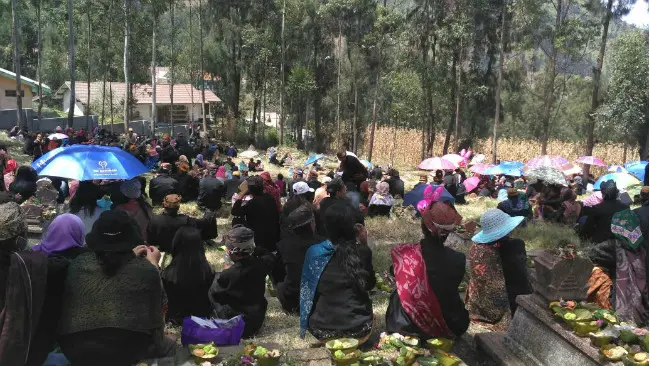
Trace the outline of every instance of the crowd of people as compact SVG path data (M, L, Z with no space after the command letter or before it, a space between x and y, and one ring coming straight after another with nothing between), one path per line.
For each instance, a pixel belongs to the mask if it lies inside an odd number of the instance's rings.
M326 174L317 163L308 170L292 169L289 177L271 177L260 160L238 160L235 147L220 148L210 141L187 143L182 134L173 139L165 133L159 143L143 141L146 154L139 156L157 172L149 182L143 176L124 181L56 181L56 177L39 177L31 167L16 167L5 148L0 147L5 176L14 172L13 180L0 195L0 287L0 303L4 316L0 317L0 364L41 364L56 345L72 365L128 365L143 359L169 356L175 353L175 340L164 333L166 321L181 325L187 315L228 319L241 314L245 322L244 338L255 336L263 325L268 307L267 276L285 313L299 318L301 338L309 333L320 342L348 336L366 342L377 329L370 293L377 282L365 223L366 217L391 215L391 208L408 193L397 169L366 168L358 159L344 150L337 153L339 168ZM493 181L486 177L477 189L478 195L497 182L495 193L502 196L498 208L488 210L482 216L468 256L445 245L446 238L461 225L473 233L472 223L464 223L455 205L465 202L464 170L435 172L432 185L424 175L414 189L425 184L425 204L417 206L423 239L415 243L398 243L391 249L391 273L396 283L386 313L386 330L427 339L433 337L458 337L466 332L471 321L498 324L515 314L517 296L531 293L525 242L510 236L515 229L534 217L575 225L587 240L595 243L592 258L596 267L589 282L592 301L608 306L639 325L647 325L647 269L648 189L642 189L643 207L632 211L621 199L614 181L602 185L602 200L587 208L576 200L576 186L560 187L539 182L524 182L507 177ZM46 226L40 244L27 248L25 214L20 206L41 194L37 183L44 180L67 208ZM231 224L223 238L225 268L215 272L205 256L205 245L213 245L217 236L216 215L224 203L230 203ZM195 201L204 213L200 219L179 213L181 203ZM121 146L137 155L138 138L126 133ZM460 298L458 287L465 277L470 278L465 299ZM280 164L275 154L268 160L272 164ZM45 153L39 144L31 153ZM161 214L154 214L154 206L162 206ZM639 229L642 235L626 235Z

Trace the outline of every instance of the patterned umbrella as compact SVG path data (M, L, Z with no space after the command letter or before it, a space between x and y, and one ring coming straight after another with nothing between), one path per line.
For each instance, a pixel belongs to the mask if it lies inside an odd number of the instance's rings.
M609 172L618 173L628 173L627 169L624 167L620 165L612 165L610 166L609 166L607 171Z
M485 175L485 171L495 166L492 164L476 164L472 166L471 166L469 170L474 173L481 175Z
M569 163L566 159L560 156L554 155L541 155L530 160L525 164L531 168L536 168L544 166L554 167L559 169L563 165Z
M576 162L595 166L601 166L605 167L608 165L602 160L594 156L582 156L576 160Z
M418 168L422 170L432 171L439 170L453 170L457 168L453 163L447 160L437 157L436 157L426 159L419 164Z
M630 174L624 173L611 173L601 176L594 184L594 189L599 190L602 183L612 179L616 184L618 189L619 188L625 189L633 185L637 185L641 183L639 179L634 176Z
M577 165L572 163L569 163L562 166L561 166L560 170L567 176L573 175L576 174L580 174L584 171L583 170L580 166Z
M540 166L532 169L526 173L526 177L535 179L543 181L548 184L564 185L568 184L563 173L559 170L553 167L549 166Z
M469 164L470 166L472 165L481 164L485 162L486 158L487 157L483 154L478 154L474 156Z
M456 167L464 166L468 165L466 159L461 156L457 154L447 154L442 157L442 159L452 162Z

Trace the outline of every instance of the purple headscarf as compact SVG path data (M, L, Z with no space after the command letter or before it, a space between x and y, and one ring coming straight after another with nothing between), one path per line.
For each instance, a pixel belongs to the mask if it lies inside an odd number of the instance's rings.
M82 220L78 216L71 214L63 214L58 216L53 220L48 229L45 238L38 244L32 247L32 251L38 251L46 253L49 256L66 250L75 247L84 247L85 227Z

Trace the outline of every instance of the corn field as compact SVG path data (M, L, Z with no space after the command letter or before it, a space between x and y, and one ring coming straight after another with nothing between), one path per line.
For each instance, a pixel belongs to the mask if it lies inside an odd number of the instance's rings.
M373 153L373 163L380 164L392 164L396 166L416 166L421 162L422 132L417 130L397 129L386 127L376 129ZM541 145L539 141L507 138L501 138L498 142L498 159L525 162L534 157L540 155ZM621 164L627 161L638 160L637 151L629 147L625 149L624 144L597 144L594 149L594 155L602 159L608 164ZM551 140L548 145L548 154L564 156L567 160L573 162L579 157L584 155L584 145L580 143ZM490 160L491 154L492 138L475 140L471 147L475 154L482 153ZM439 133L436 137L433 149L433 156L441 156L444 142L444 135ZM361 155L367 157L368 147L368 141L365 141ZM449 153L455 152L451 147Z

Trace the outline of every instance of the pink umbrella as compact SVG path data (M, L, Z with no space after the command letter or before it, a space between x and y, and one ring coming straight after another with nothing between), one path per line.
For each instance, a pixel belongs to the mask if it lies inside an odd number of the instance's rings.
M607 165L604 161L596 157L592 156L582 156L576 160L576 162L595 166L601 166L606 167Z
M581 167L577 165L572 163L570 163L563 165L560 169L563 173L564 175L568 176L576 174L581 174L583 171Z
M586 207L592 207L602 202L603 202L602 192L600 191L596 191L590 196L583 200L583 205Z
M471 166L469 170L474 173L481 175L484 175L486 170L494 166L493 164L476 164L472 166Z
M453 170L457 167L451 162L447 160L438 157L429 158L424 160L418 165L418 169L431 171L440 170Z
M569 163L566 159L560 156L554 155L542 155L529 160L525 165L531 168L536 168L544 166L554 167L560 170L562 165Z
M467 162L465 158L457 154L447 154L442 157L442 159L452 162L456 167L464 166L468 163Z
M474 190L478 185L480 181L479 177L469 177L471 178L467 178L463 183L464 187L465 185L466 192L468 192L468 193Z

